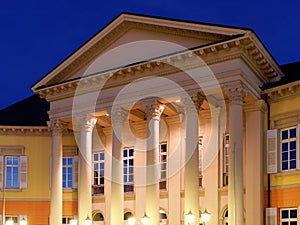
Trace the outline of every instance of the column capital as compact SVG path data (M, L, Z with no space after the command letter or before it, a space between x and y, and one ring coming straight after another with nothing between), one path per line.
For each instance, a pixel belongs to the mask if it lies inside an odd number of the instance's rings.
M147 120L156 119L154 120L159 120L163 111L165 107L164 104L158 103L157 101L153 100L154 101L150 101L144 102L142 103L144 110L146 114Z
M75 128L80 128L80 130L84 129L87 132L92 132L93 129L96 124L97 120L97 118L89 114L84 114L86 115L79 115L75 117Z
M111 113L111 117L113 125L122 125L127 118L128 116L128 111L127 111L124 109L120 107L116 108L113 109Z
M237 105L242 105L245 97L247 95L247 91L243 84L239 82L240 83L235 83L227 85L224 88L225 93L227 96L229 100L230 104Z
M191 111L195 109L198 111L202 105L205 99L205 96L201 95L201 93L200 92L197 92L190 94L190 97L186 97L181 100L183 101L186 111Z
M52 131L52 135L54 136L58 136L62 135L65 130L67 130L67 124L69 124L58 119L53 120L47 121L47 124L51 131Z

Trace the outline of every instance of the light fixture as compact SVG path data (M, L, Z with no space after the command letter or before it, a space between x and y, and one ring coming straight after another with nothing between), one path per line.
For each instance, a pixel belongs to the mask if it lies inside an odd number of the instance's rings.
M20 225L27 225L27 220L23 217L20 221Z
M4 224L9 225L14 225L14 222L11 216L10 219L6 220L6 223Z
M191 211L190 209L189 212L185 215L186 217L186 219L188 223L189 224L193 223L195 219L195 216Z
M150 217L147 216L146 211L144 215L141 219L142 225L148 225L150 222Z
M131 225L135 225L136 221L136 218L132 216L128 218L128 224Z
M70 220L70 225L77 225L78 222L77 219L73 218Z
M210 220L211 214L211 212L210 214L206 208L205 209L203 213L201 213L201 218L204 223L204 224L208 222Z
M92 225L92 221L87 214L87 217L84 221L84 225Z

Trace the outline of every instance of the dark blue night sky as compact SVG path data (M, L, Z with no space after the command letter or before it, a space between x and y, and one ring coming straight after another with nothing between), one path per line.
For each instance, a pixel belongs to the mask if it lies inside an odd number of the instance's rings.
M87 0L83 1L75 0L0 0L0 52L1 79L0 88L0 109L27 97L33 94L30 87L81 45L122 12L126 12L188 20L225 25L239 26L253 29L279 64L300 61L300 1L296 0L283 1L275 0L246 1L214 0L207 1L195 0L127 0L110 1L100 0Z

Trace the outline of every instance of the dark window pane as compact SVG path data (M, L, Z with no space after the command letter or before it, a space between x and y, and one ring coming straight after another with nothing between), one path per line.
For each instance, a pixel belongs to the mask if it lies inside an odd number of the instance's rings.
M291 160L290 163L290 169L295 169L296 167L296 160Z
M94 161L98 161L98 154L94 154Z
M282 152L282 160L288 160L288 152L284 152L283 154Z
M66 165L67 160L65 159L67 158L63 158L63 165Z
M281 218L283 218L284 219L289 217L289 211L287 210L282 210L281 213Z
M123 153L123 157L127 157L127 150L124 150Z
M135 150L131 149L129 151L129 156L133 156L134 151Z
M296 136L296 128L294 128L290 130L290 138L295 138Z
M100 160L104 160L104 153L100 153Z
M284 130L283 132L282 130L282 140L284 140L288 139L288 130Z
M297 221L292 221L291 220L290 225L297 225Z
M294 150L295 151L290 151L290 159L296 159L296 151Z
M72 158L68 158L68 165L72 165L73 158L72 160Z
M294 210L290 210L290 218L297 218L297 211L295 208Z
M296 141L291 141L290 144L290 150L296 149Z
M289 223L287 222L282 222L282 225L289 225Z
M287 151L288 149L288 143L282 143L282 151Z
M129 161L129 165L133 166L133 159L130 159Z
M282 170L288 170L288 162L282 162Z

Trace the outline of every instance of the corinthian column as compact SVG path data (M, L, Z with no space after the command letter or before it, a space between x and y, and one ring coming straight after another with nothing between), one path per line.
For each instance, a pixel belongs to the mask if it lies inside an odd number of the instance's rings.
M112 123L113 127L112 136L112 165L111 172L112 170L111 179L111 201L110 206L111 204L110 215L110 225L119 224L124 224L124 192L123 169L123 148L122 139L123 125L126 118L128 114L120 108L112 112Z
M238 83L225 87L225 92L228 97L229 101L229 163L229 172L228 195L228 201L229 223L231 225L240 225L244 224L244 195L243 162L243 100L246 95L246 91L242 84Z
M144 108L147 116L147 123L148 127L147 134L147 158L146 162L147 162L146 182L147 187L146 188L146 212L151 219L151 224L160 224L159 203L160 198L159 191L159 125L160 117L164 109L164 105L156 102L157 101L151 101L144 104Z
M52 120L47 123L52 132L52 152L51 156L52 160L51 171L51 180L50 201L50 225L56 225L62 223L62 131L66 128L66 124L58 120Z
M199 128L199 124L198 111L205 98L198 93L195 93L189 98L184 99L185 113L185 166L185 196L184 201L185 205L184 208L186 214L190 211L198 218L199 206L199 153L198 148ZM184 224L188 224L186 220Z
M79 170L78 201L78 217L79 225L84 225L84 220L87 216L91 217L92 209L92 194L91 189L92 181L91 183L92 175L91 177L92 165L92 131L95 125L97 120L94 116L87 115L76 118L80 131L79 155Z

